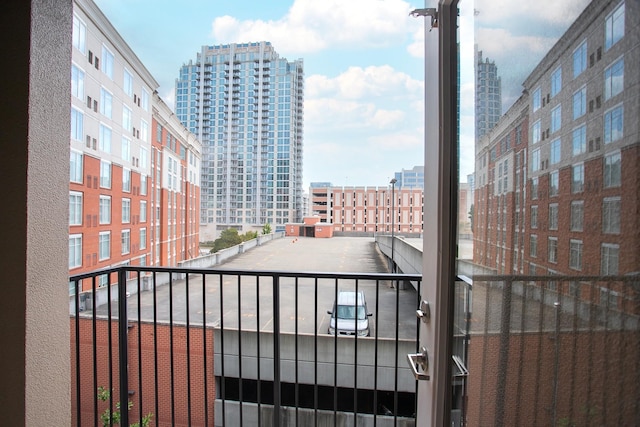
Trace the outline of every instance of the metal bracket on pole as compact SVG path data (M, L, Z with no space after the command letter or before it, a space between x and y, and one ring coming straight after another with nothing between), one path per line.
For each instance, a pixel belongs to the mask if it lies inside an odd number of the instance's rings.
M431 16L431 29L438 27L438 12L436 8L423 8L421 9L416 9L412 11L409 15L414 17L423 16Z

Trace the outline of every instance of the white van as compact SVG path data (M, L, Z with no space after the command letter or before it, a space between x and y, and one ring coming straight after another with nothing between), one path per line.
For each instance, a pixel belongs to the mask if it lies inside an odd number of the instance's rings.
M369 323L369 318L373 314L368 312L365 299L364 293L360 291L358 293L351 291L339 291L338 298L333 307L333 311L326 311L331 317L328 333L332 335L348 335L369 336L370 332Z

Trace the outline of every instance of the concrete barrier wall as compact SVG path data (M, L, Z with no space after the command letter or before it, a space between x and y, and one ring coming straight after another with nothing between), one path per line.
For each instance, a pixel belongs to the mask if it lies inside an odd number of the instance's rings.
M378 355L378 369L374 368L376 351L374 338L357 338L357 357L356 356L355 338L351 337L338 337L337 366L337 382L339 387L353 388L354 384L354 365L357 370L358 389L374 389L374 379L377 374L377 389L393 391L395 387L395 339L379 339L377 347ZM224 329L224 377L239 377L240 361L242 365L242 377L248 379L257 379L258 334L260 342L260 375L262 380L273 381L273 332L238 331L234 329ZM334 386L334 359L335 337L328 335L317 335L317 360L318 374L317 385ZM314 370L315 356L315 335L298 334L298 383L316 385ZM416 353L416 342L412 340L400 340L398 354L398 391L415 392L415 380L407 360L407 354ZM281 382L295 383L295 333L280 333ZM221 344L223 343L220 328L214 330L214 362L216 375L222 375ZM241 338L241 357L237 354Z
M218 265L231 258L244 252L276 239L284 237L285 233L283 231L264 235L260 235L255 239L240 244L217 252L213 254L209 254L177 263L179 267L196 269L209 268ZM170 277L174 280L180 280L185 278L185 274L175 273L171 274L167 273L157 273L155 276L155 282L156 286L162 286L169 283ZM92 306L92 292L88 291L80 294L80 311L90 310ZM96 289L95 297L97 306L106 304L109 298L106 286ZM141 291L151 290L153 286L153 278L150 276L144 276L140 278L140 287ZM130 295L137 294L138 290L138 278L127 280L127 293ZM118 302L117 284L111 286L111 302ZM69 298L69 314L75 314L75 296L71 295Z

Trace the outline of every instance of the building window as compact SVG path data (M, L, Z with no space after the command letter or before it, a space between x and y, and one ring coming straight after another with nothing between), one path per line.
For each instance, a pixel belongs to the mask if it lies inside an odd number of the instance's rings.
M129 162L131 159L131 140L123 136L121 142L121 154L122 160Z
M540 150L539 148L532 150L532 171L535 172L540 170Z
M549 195L550 197L557 196L559 193L559 170L554 170L556 171L552 171L549 175Z
M71 108L71 139L78 141L83 141L83 113L75 108Z
M553 164L559 163L561 159L561 139L559 138L551 142L550 150L550 163Z
M585 114L586 114L586 86L576 91L573 95L573 120L577 119Z
M561 91L562 87L562 71L561 67L557 67L554 71L551 76L551 97L553 97L559 93Z
M570 226L571 231L583 231L584 211L584 201L572 201L571 204L571 228Z
M605 21L605 49L607 50L616 43L624 36L625 6L623 1L610 15L608 15Z
M532 139L533 143L535 143L540 142L541 138L541 123L538 119L532 126Z
M101 87L100 109L100 113L111 120L112 117L113 97L111 93L105 89Z
M142 88L141 95L141 106L145 111L149 111L149 92L144 88Z
M532 207L531 205L531 216L530 220L531 228L533 229L537 229L538 227L538 207L537 205L533 205Z
M549 230L557 230L558 228L558 205L559 204L555 203L549 205L549 219L548 221L549 225Z
M105 160L101 160L100 167L100 187L105 188L111 188L111 163Z
M537 200L538 198L538 181L539 183L538 177L535 177L531 179L531 199L533 200Z
M123 192L130 192L131 190L131 170L123 168L122 183L122 188Z
M128 97L133 97L133 75L126 69L124 69L123 74L123 90ZM129 128L124 128L127 129Z
M99 232L99 259L104 260L110 258L110 230L105 232Z
M69 192L69 225L82 225L82 218L83 198L83 194L80 192Z
M79 99L84 100L84 76L85 76L84 72L75 65L72 65L71 82L71 89L72 95Z
M146 228L141 228L140 231L140 236L139 249L142 250L146 249L147 245L147 232Z
M587 63L587 44L586 39L577 47L573 53L573 72L574 78L578 76L586 69Z
M105 196L101 195L99 202L99 224L111 224L111 196Z
M131 233L130 230L122 230L121 235L121 254L125 255L129 253L130 251L130 237Z
M624 106L620 105L610 110L605 113L604 118L604 140L605 144L607 144L619 140L623 135L623 107Z
M147 142L148 140L148 129L149 127L147 122L143 120L141 120L141 133L140 137L142 141Z
M604 157L604 176L603 180L604 188L619 187L621 184L621 156L620 152L616 152L608 155Z
M128 106L124 105L123 106L122 123L123 131L126 132L131 132L133 129L133 116L132 111ZM125 158L126 160L130 160L129 158Z
M619 253L619 245L615 244L610 244L604 243L601 247L601 275L605 276L608 275L618 275Z
M604 76L604 81L605 85L604 90L604 95L605 101L617 95L622 92L624 85L624 59L620 57L620 59L605 69Z
M621 201L620 197L612 197L603 199L603 210L602 217L603 229L603 233L610 234L620 234L620 217Z
M147 218L147 201L143 200L141 200L140 203L140 222L146 222Z
M573 130L572 135L572 152L573 156L577 156L586 152L587 148L586 133L586 124L578 127Z
M101 68L102 72L106 75L112 80L113 80L114 56L111 52L107 47L103 45L102 48L102 61Z
M557 263L557 238L553 237L549 237L548 240L548 261L552 263Z
M148 152L146 148L144 147L140 147L140 168L144 170L148 169Z
M551 128L550 130L553 134L553 132L557 132L561 127L561 105L557 105L551 112Z
M131 205L131 200L127 198L123 198L122 201L122 223L130 223Z
M537 257L537 235L530 235L530 256L533 257Z
M534 112L538 110L541 106L541 90L540 88L536 88L533 92L532 99L533 106L533 110Z
M147 176L145 175L141 175L140 177L141 181L140 188L140 195L146 196L147 194Z
M111 146L112 130L104 124L100 124L99 135L99 149L107 153L111 153Z
M571 189L572 193L578 193L583 191L584 187L584 164L579 164L572 167L572 176Z
M83 154L72 150L70 152L70 181L76 183L83 183Z
M576 270L582 270L582 255L583 245L582 241L578 240L570 239L570 251L569 268Z
M84 54L86 53L86 25L79 17L74 14L73 19L72 46Z
M82 234L74 234L69 236L69 269L81 267L82 265Z

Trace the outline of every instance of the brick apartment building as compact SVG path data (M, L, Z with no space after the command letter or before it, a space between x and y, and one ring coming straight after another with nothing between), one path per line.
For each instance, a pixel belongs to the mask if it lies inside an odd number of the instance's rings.
M311 215L320 217L320 222L332 223L334 232L358 233L390 233L393 225L395 232L407 234L422 234L423 214L423 188L360 187L348 187L318 186L312 185L310 192L310 205ZM396 217L391 217L394 210Z
M637 2L594 0L571 26L525 80L523 95L509 110L495 127L477 143L474 213L474 262L504 274L616 275L640 272L640 218L638 214L640 199L640 140L639 123L640 75L636 69L640 59L638 39L640 16Z
M197 255L198 249L198 201L193 196L198 194L200 144L181 126L171 127L172 141L180 141L167 148L152 148L152 138L156 133L153 120L170 123L168 110L154 93L158 83L99 9L91 0L78 0L74 2L71 78L71 113L69 215L69 273L76 274L116 265L174 265L176 261ZM98 286L107 285L107 275L101 277ZM83 290L90 289L91 283L82 284ZM168 176L173 176L170 188ZM70 293L76 292L70 283Z

